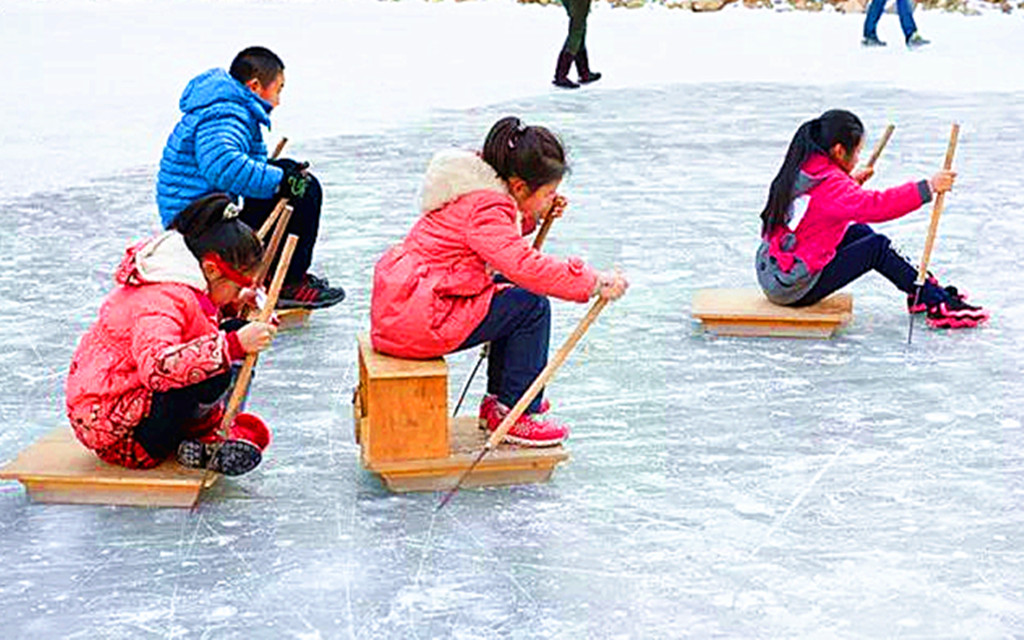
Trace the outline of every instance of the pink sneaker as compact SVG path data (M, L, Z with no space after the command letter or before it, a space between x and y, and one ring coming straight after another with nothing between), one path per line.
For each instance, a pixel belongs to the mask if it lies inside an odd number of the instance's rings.
M568 428L550 419L540 420L538 414L525 414L519 418L504 437L504 441L524 446L538 447L555 446L565 441L568 436ZM493 396L485 396L481 406L482 427L492 432L497 429L503 419L509 413L509 408L501 403ZM542 410L546 408L542 404Z

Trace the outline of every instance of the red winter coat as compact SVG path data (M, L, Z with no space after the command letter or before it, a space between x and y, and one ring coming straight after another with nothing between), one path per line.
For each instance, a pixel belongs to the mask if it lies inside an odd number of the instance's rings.
M844 170L823 154L813 154L801 168L801 179L809 185L799 194L807 208L793 230L790 225L779 225L765 239L769 244L769 254L776 258L781 269L789 273L797 257L806 264L810 273L817 273L834 258L838 245L850 224L880 222L898 218L915 210L932 198L927 181L912 182L882 191L865 190ZM783 241L792 232L796 240L792 252L782 249Z
M493 273L500 273L515 284L537 294L586 303L596 282L596 273L576 257L566 261L541 254L524 239L516 203L492 168L476 154L464 151L443 151L433 157L426 175L421 209L423 214L403 242L389 249L376 264L371 303L371 338L375 350L400 357L429 358L453 352L486 317L495 289Z
M66 385L66 408L73 430L80 441L90 449L101 452L132 438L133 428L148 414L153 393L195 384L229 370L231 357L239 357L240 347L234 337L230 340L218 327L218 312L206 294L207 283L198 263L185 245L183 237L177 231L171 231L129 248L114 277L119 286L103 302L97 321L82 338L72 359Z

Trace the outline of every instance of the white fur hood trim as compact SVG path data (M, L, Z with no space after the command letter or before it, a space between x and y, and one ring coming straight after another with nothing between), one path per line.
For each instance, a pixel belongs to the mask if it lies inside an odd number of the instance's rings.
M489 190L508 195L507 184L499 177L491 166L475 153L459 149L441 150L435 154L428 165L421 193L420 205L421 213L428 213L470 192L481 190Z
M199 263L185 244L184 238L178 231L167 231L156 237L138 251L135 257L135 270L137 278L144 282L174 282L188 285L202 292L207 292L208 285Z

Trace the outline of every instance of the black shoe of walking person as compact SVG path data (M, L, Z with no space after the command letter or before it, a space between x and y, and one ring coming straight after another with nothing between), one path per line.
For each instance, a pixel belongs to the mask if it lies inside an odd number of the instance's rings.
M862 46L867 47L883 47L888 45L885 42L880 40L878 37L873 35L874 36L865 36L862 41Z
M601 78L602 73L590 71L587 51L584 47L579 50L575 57L575 61L580 84L585 84L597 81Z
M564 49L560 53L557 62L555 76L553 84L559 87L570 89L578 89L580 85L572 81L568 77L568 73L574 59L573 55L568 51Z
M283 309L295 308L318 309L329 307L339 303L345 299L345 291L340 287L330 287L326 279L322 279L308 273L298 282L284 285L280 292L277 307Z

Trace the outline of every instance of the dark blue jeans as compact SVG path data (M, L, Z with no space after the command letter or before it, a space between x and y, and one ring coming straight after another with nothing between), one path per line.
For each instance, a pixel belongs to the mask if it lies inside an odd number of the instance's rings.
M806 306L816 303L868 272L873 270L879 272L901 290L907 293L914 293L917 270L891 247L891 241L885 236L874 232L867 224L853 224L847 230L836 251L836 255L822 270L818 280L805 296L792 306ZM945 298L943 290L929 281L922 290L922 301L929 305L937 303Z
M488 368L488 393L496 395L502 404L512 407L546 366L548 359L551 317L550 304L547 298L516 287L512 287L496 293L492 300L487 316L455 351L463 350L490 341ZM526 413L535 413L539 410L544 390L529 405Z
M866 12L863 34L865 38L877 38L877 24L885 8L886 0L871 0ZM913 16L913 5L911 0L896 0L896 6L905 40L909 38L916 30L916 25Z
M323 194L319 181L311 175L311 181L303 198L288 201L293 210L279 249L283 248L287 234L295 234L299 238L285 278L285 283L291 284L299 282L308 270L312 260L313 249L317 239ZM278 196L268 199L246 198L239 218L256 231L264 223L278 202ZM268 273L268 277L272 276L276 267L276 259Z

